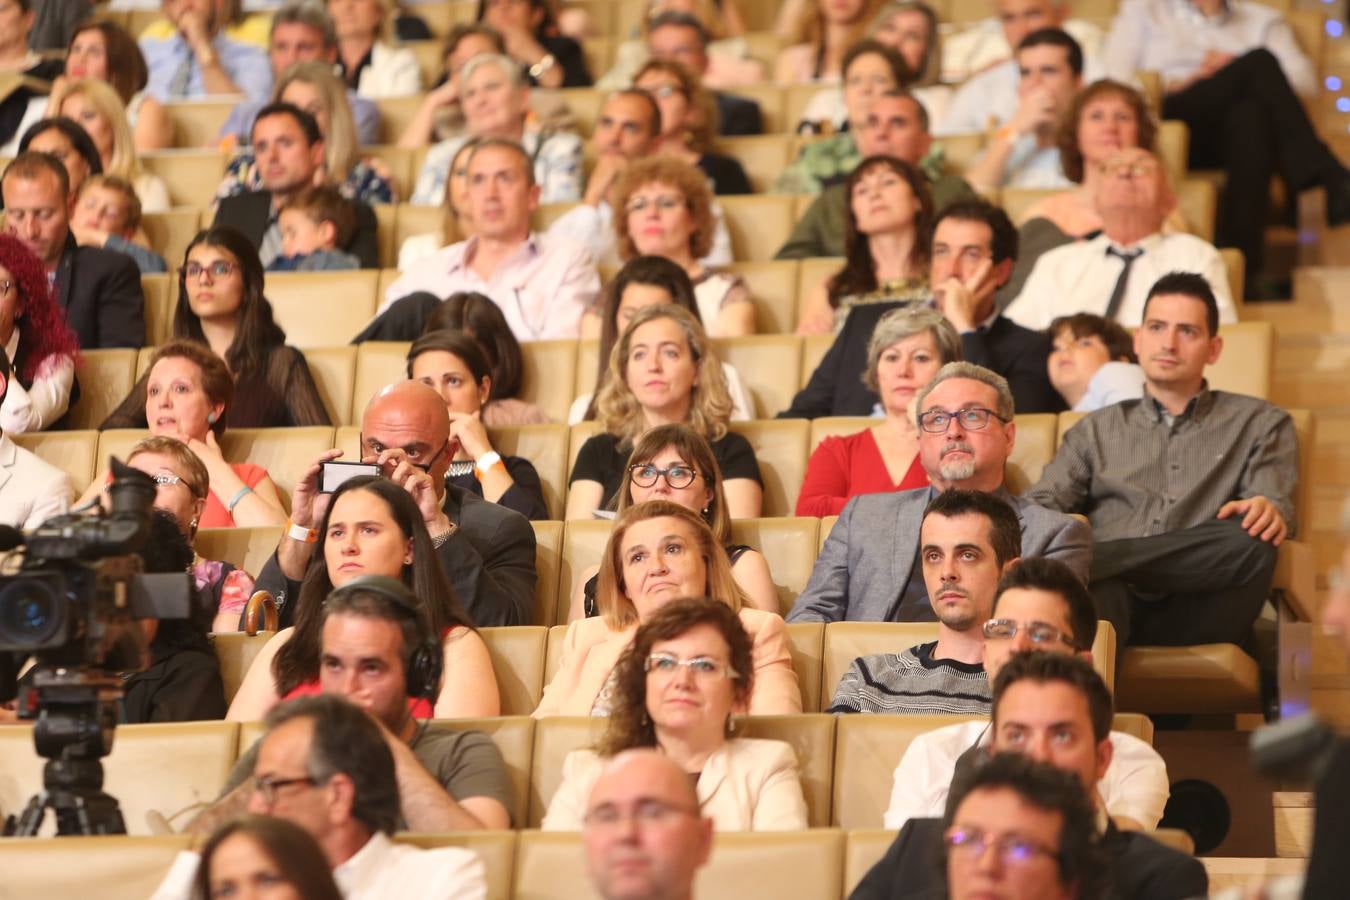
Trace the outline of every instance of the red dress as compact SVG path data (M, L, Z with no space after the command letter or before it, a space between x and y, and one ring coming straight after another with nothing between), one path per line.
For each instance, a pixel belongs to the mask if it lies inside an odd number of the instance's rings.
M233 497L218 498L214 491L209 491L204 510L199 522L199 528L225 528L236 527L231 513L223 505ZM249 463L229 464L235 473L249 488L254 488L269 474L265 468Z
M926 487L929 481L917 454L898 485L891 480L872 430L868 428L852 435L825 438L811 455L796 506L796 515L820 517L838 515L852 497L862 494L890 492Z

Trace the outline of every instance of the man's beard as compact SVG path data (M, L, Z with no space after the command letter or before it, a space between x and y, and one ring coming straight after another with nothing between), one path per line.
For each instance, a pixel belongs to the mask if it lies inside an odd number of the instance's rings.
M943 446L940 454L938 467L939 473L944 480L949 482L966 480L974 476L976 469L972 446L963 441L952 441ZM946 460L945 455L952 450L959 450L971 455L970 458L958 460Z
M947 627L958 632L964 632L970 629L978 619L969 593L962 588L951 586L944 586L940 592L957 592L966 600L968 605L963 608L959 607L949 607L942 603L934 604L934 610L940 622Z

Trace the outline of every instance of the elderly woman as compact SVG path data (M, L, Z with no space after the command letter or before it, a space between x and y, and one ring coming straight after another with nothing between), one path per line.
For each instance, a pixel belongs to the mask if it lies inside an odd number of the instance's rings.
M712 210L713 200L705 175L685 162L662 156L632 161L615 182L615 209L624 211L613 219L620 255L625 262L639 255L663 256L683 268L693 283L701 320L706 324L710 337L730 337L754 333L754 306L747 289L739 277L709 270L701 261L711 250L716 224Z
M747 607L724 552L708 527L696 513L671 501L651 500L628 508L616 521L601 564L597 594L599 615L569 624L557 670L533 716L611 714L619 686L615 664L632 643L637 630L672 600L692 596L710 597L728 606L738 617L752 643L751 662L746 668L754 675L744 706L751 715L800 713L800 691L788 651L785 625L780 616Z
M898 491L922 487L929 483L918 453L918 432L911 404L918 393L944 364L962 359L960 336L940 312L925 308L901 308L890 311L880 318L869 342L864 383L878 393L884 418L876 425L847 436L825 438L811 455L796 507L797 516L837 516L852 497L862 494Z
M410 49L393 45L392 34L396 9L394 0L328 0L328 9L334 20L338 41L338 65L346 85L360 96L373 100L414 95L421 90L421 73L416 57Z
M473 137L500 137L519 143L534 161L535 179L540 189L540 203L576 201L580 198L582 183L582 141L578 135L569 131L542 130L526 122L529 111L529 87L519 69L508 55L480 54L465 63L459 74L460 98L466 126L464 134L436 144L429 150L418 174L411 203L434 206L442 201L451 163L461 145ZM416 141L417 135L407 134L401 144L415 147L424 145L426 138Z
M120 98L108 83L94 79L77 79L64 84L59 95L53 94L52 103L59 115L70 119L82 127L92 140L101 160L103 173L123 178L134 186L143 212L160 212L171 206L168 188L162 179L143 170L137 155L131 129Z
M597 419L606 430L588 439L580 449L571 474L566 515L568 519L590 517L594 511L617 502L631 448L641 434L656 425L684 423L708 440L724 477L729 511L733 518L757 517L761 511L762 483L752 447L744 437L727 429L731 404L719 362L711 349L703 329L686 309L660 303L638 310L611 352L609 376L597 399Z
M634 78L634 86L648 92L655 98L660 109L661 129L659 152L697 167L712 182L714 193L735 195L752 193L752 188L741 164L733 157L712 152L712 145L717 128L717 111L714 96L700 84L699 76L678 62L653 60L643 65Z
M852 308L869 303L896 301L927 302L931 295L927 278L933 219L933 204L926 179L916 168L891 156L874 156L862 161L846 181L845 265L837 272L818 283L808 296L800 314L797 334L838 333Z
M698 513L709 526L726 553L735 579L752 607L769 612L777 612L779 608L777 593L765 557L750 546L731 543L731 525L720 470L708 442L685 425L660 425L646 432L636 444L630 456L616 510L621 514L632 505L654 499L670 500ZM584 571L577 583L569 609L569 621L600 614L596 599L599 566Z
M13 374L0 407L0 430L10 435L49 429L65 414L72 401L78 338L68 325L42 262L15 235L3 234L0 239L0 343L12 365Z
M695 780L701 815L712 818L717 831L792 831L810 827L794 751L783 741L736 737L734 714L744 714L754 686L754 664L751 640L735 611L717 599L693 598L672 601L644 621L614 670L611 711L606 729L596 748L570 752L563 763L563 779L541 823L542 830L580 830L587 797L606 760L628 749L655 746Z

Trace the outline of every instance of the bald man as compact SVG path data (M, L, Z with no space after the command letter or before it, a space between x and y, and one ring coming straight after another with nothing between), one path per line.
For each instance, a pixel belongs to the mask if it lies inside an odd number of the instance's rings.
M525 517L445 481L453 454L448 413L443 399L430 387L412 380L396 382L380 390L365 408L361 429L361 461L379 465L382 474L402 486L417 503L447 575L472 621L478 627L531 624L535 579L535 533ZM278 599L283 627L294 623L296 605L285 600L299 597L299 588L315 545L307 541L311 529L321 528L330 495L318 491L321 463L344 456L340 449L324 452L298 480L292 496L291 526L257 580L257 588L271 591Z
M695 790L689 776L662 753L646 748L626 751L614 757L592 787L582 830L588 867L595 888L604 900L690 900L696 871L708 861L712 849L713 821L701 815Z

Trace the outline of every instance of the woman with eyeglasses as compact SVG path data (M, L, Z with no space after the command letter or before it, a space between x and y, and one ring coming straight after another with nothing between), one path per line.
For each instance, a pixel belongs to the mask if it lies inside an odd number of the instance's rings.
M615 182L615 209L624 213L613 217L620 256L625 262L639 255L664 256L684 269L693 284L701 318L711 337L728 337L752 334L755 330L755 308L743 280L732 274L715 272L699 262L711 251L716 223L713 211L713 197L706 176L689 164L665 155L631 161Z
M750 715L776 715L802 712L800 690L788 651L786 626L778 614L750 608L734 578L725 552L699 514L677 503L658 499L635 504L619 515L608 540L599 571L597 591L598 617L576 620L568 626L557 671L545 690L535 718L553 715L610 715L622 695L617 666L639 629L673 601L687 597L710 597L734 613L751 640L750 663L737 668L748 678L744 706Z
M650 428L665 424L685 424L708 440L723 475L728 511L732 518L757 518L762 507L762 481L753 448L746 438L728 429L731 404L722 369L699 322L686 310L675 305L655 304L637 311L610 353L608 378L597 396L597 420L605 431L588 439L579 450L570 476L566 518L590 518L596 510L611 509L616 504L633 444Z
M703 518L726 553L736 582L743 591L750 606L768 612L779 612L778 596L764 555L749 546L731 542L731 523L717 460L706 440L684 425L672 424L651 428L637 442L630 457L618 500L617 512L622 513L632 505L654 499L670 500L696 512ZM596 598L599 566L584 571L576 586L569 609L568 621L600 614Z
M75 385L75 360L78 350L78 340L57 300L43 264L16 236L0 233L0 344L11 363L12 376L0 408L0 431L11 435L48 429L63 417L77 393Z
M702 86L699 75L677 62L661 60L651 60L643 65L633 80L633 85L652 94L660 110L661 128L659 152L697 167L711 182L715 194L739 195L752 193L752 187L741 164L733 157L713 152L712 147L718 128L716 103L713 94Z
M544 831L580 831L589 792L608 759L632 748L655 747L671 759L695 781L701 814L713 819L716 831L791 831L810 827L795 754L786 742L735 736L739 726L733 716L745 714L755 681L752 642L734 609L716 599L692 598L672 600L641 625L613 672L610 719L596 747L570 752L564 760L562 781L540 825Z
M838 516L850 499L861 494L901 491L928 486L929 480L918 454L919 438L913 407L915 398L946 363L962 359L960 336L940 312L925 308L892 310L879 319L868 344L864 383L878 394L884 417L878 424L849 435L824 438L811 454L796 507L796 516Z
M228 463L220 445L237 391L236 382L225 362L202 342L191 340L176 340L160 346L150 360L148 371L121 406L99 428L148 428L153 435L171 437L186 445L208 470L209 490L198 524L203 528L277 526L285 522L285 511L277 488L265 468L249 463ZM93 482L81 500L81 505L101 491L108 477L106 472Z

